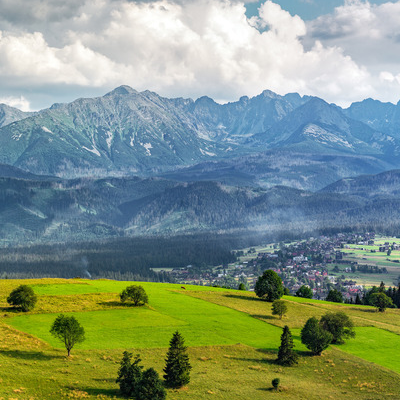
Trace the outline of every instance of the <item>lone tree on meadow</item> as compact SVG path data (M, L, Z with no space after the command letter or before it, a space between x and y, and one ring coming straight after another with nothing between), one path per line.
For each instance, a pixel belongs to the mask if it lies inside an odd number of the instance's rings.
M29 311L33 309L37 301L37 297L31 287L27 285L21 285L13 290L9 295L7 299L8 303L13 306L18 307L25 312Z
M331 333L333 337L331 342L334 344L343 344L345 339L355 337L354 325L351 319L344 312L340 311L335 313L331 312L328 312L321 317L320 322L320 326L327 331Z
M84 329L80 324L75 318L74 316L65 316L61 313L54 321L49 332L65 344L69 358L71 350L75 344L83 342L85 339L85 333Z
M329 291L327 296L325 300L327 301L339 303L343 303L343 298L342 293L335 289L333 289Z
M133 302L134 306L137 306L142 305L148 303L148 297L143 287L139 285L133 285L126 287L120 294L120 299L122 303L129 301Z
M298 363L298 356L293 350L294 345L291 333L289 327L286 325L283 330L281 337L281 344L279 348L277 362L278 363L285 366L291 366Z
M169 349L167 353L166 361L166 365L164 369L164 373L165 385L172 388L178 388L183 386L189 383L190 379L190 373L191 367L187 353L187 348L184 344L184 340L180 333L177 330L173 335L170 341L170 345Z
M307 286L303 285L296 291L296 296L299 297L312 299L313 295L313 292L311 288Z
M328 347L331 342L333 338L332 334L322 328L318 322L317 318L313 317L308 319L305 325L301 331L301 340L304 345L315 355L319 355Z
M254 288L256 295L264 300L272 302L272 301L280 299L284 293L284 289L281 278L279 276L275 271L271 270L266 270L263 275L258 278Z
M379 312L384 312L388 307L392 307L393 303L392 299L382 292L377 292L379 293L373 293L370 297L369 303L374 306L378 309Z
M272 314L275 315L279 315L279 318L282 319L283 315L285 315L287 312L288 308L286 302L283 300L274 300L272 304Z

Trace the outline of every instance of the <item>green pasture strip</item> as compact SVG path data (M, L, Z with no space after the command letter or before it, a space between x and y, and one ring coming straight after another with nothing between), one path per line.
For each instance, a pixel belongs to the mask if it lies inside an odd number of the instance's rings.
M143 283L149 298L149 305L152 310L141 308L132 308L124 310L114 310L73 313L85 328L87 340L81 344L81 348L95 348L99 349L133 347L167 347L173 332L178 329L185 337L188 345L192 346L207 345L219 345L241 343L261 348L267 345L274 350L279 344L281 329L256 319L247 314L169 290L170 286L177 289L178 285L148 284ZM61 346L58 342L53 339L48 331L57 314L32 314L8 318L8 323L20 330L27 332L44 340L54 346ZM114 290L119 286L118 290L126 287L127 283L116 282L116 285L100 282L102 292L106 289ZM69 290L69 284L62 289ZM165 319L169 323L162 323Z
M362 400L397 399L400 391L400 381L397 374L333 348L328 350L320 357L301 357L298 367L284 368L275 365L276 352L266 352L242 345L218 346L192 347L188 349L189 356L192 367L191 380L188 386L180 390L167 390L167 400L204 400L212 398L220 400L241 400L245 399L260 400L270 399L303 400L337 399L346 400ZM27 351L23 350L17 351L9 349L0 353L0 363L2 367L2 383L0 387L0 397L7 399L31 399L56 400L74 398L95 399L99 400L113 399L122 400L115 380L122 355L120 350L79 350L68 360L62 350ZM166 349L133 349L140 354L144 368L154 367L158 373L162 376ZM271 380L280 377L282 392L271 391Z
M345 344L338 346L339 349L346 352L361 358L385 367L394 371L400 374L400 362L398 358L398 351L400 348L400 336L391 332L385 330L372 327L358 327L356 330L356 338L353 340L348 340Z

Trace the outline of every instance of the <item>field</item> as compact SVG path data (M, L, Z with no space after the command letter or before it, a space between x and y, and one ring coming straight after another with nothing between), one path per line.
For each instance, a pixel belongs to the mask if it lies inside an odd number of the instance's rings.
M179 285L147 283L141 283L149 296L149 306L135 308L119 303L118 293L131 282L72 280L52 280L24 280L33 287L39 298L36 309L24 314L8 307L6 300L8 293L22 281L0 280L0 305L2 309L0 320L0 356L1 374L0 399L61 399L76 398L99 399L120 399L115 379L123 350L129 350L140 354L145 368L153 366L161 375L168 343L174 331L179 330L185 338L193 368L190 385L180 390L168 390L168 399L275 399L398 399L400 391L400 366L395 357L396 351L400 346L400 313L396 309L377 314L372 308L285 297L289 311L282 321L271 314L270 304L257 299L253 293L205 287L187 286L184 290ZM300 329L309 316L321 316L325 311L343 309L354 319L358 337L341 346L332 346L319 357L312 357L299 340ZM72 350L72 356L67 359L65 349L48 333L51 323L59 313L73 314L85 328L86 340ZM300 355L299 365L291 368L282 368L274 363L280 341L281 327L287 323L292 331L296 348ZM278 393L271 391L271 380L276 377L281 379L282 391Z
M386 267L388 274L370 274L362 273L358 271L353 274L346 273L345 277L357 281L357 283L369 286L375 285L378 286L382 280L387 286L397 285L398 279L400 275L400 250L393 250L389 256L388 256L386 252L379 252L379 246L384 244L386 242L399 244L400 242L399 238L383 237L377 237L373 246L361 245L348 245L349 248L339 249L345 253L344 260L357 262L361 265L365 264L377 266L381 268ZM339 265L339 269L343 269L343 265ZM334 265L331 266L330 270L333 270Z

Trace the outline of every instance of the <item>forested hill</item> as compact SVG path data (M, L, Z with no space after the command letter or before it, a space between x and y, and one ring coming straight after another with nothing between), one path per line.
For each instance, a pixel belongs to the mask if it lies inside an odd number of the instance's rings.
M38 180L10 178L0 178L0 232L2 245L20 243L77 241L115 237L151 235L174 235L182 233L253 231L278 233L284 229L299 233L332 228L384 226L394 226L400 222L400 201L391 179L384 180L378 176L369 179L380 179L379 191L387 195L370 198L359 191L349 189L345 191L335 190L331 187L316 193L282 186L267 188L228 185L217 182L202 181L189 183L157 178L125 178L64 180L51 178ZM397 176L398 170L391 173Z

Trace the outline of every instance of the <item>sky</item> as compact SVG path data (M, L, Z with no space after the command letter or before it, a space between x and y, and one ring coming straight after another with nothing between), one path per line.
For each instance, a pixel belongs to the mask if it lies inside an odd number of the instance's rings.
M0 0L0 102L28 111L46 108L57 102L70 102L77 98L101 96L120 85L128 85L139 91L150 90L167 97L189 97L194 99L206 95L220 102L236 101L243 95L254 96L266 89L282 94L297 92L303 95L313 95L345 107L369 97L397 103L400 99L400 1L370 0L155 0Z

